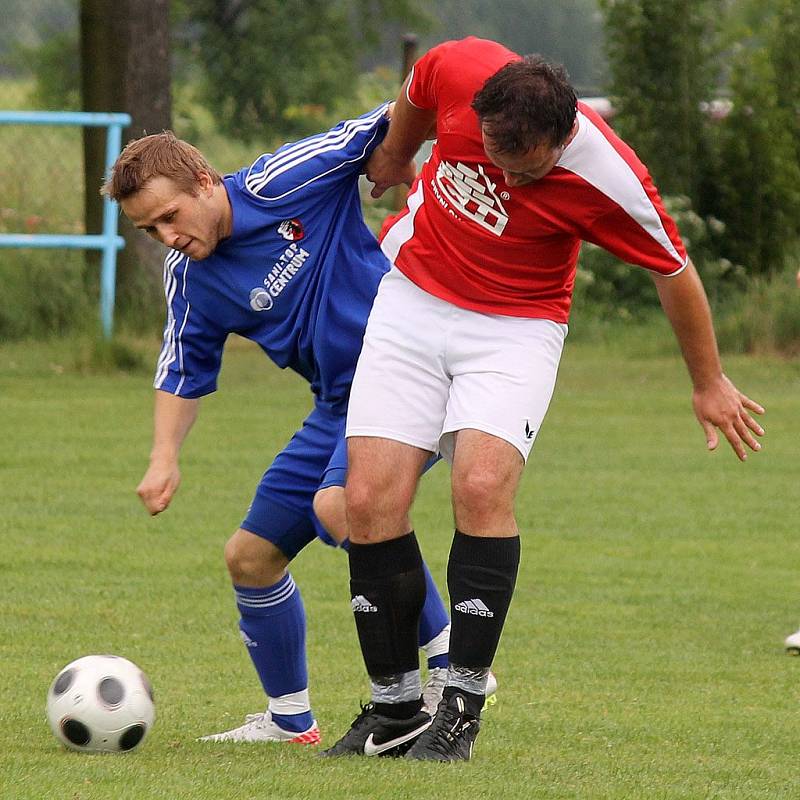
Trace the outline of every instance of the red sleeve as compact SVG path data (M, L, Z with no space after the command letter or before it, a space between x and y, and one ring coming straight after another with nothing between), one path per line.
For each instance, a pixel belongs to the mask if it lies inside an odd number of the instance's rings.
M411 73L407 89L407 99L415 106L422 109L435 109L437 105L436 80L445 45L439 45L430 50L416 62Z
M568 147L555 172L561 167L569 174L562 175L563 192L559 198L567 210L567 218L574 221L576 235L605 249L626 262L666 275L677 274L687 264L687 254L675 223L665 209L660 196L646 168L636 155L595 113L579 104L580 124L574 148Z
M652 206L645 219L635 219L629 211L605 197L604 211L593 219L583 232L583 238L604 248L625 262L668 276L681 272L688 262L687 252L673 220L665 210L655 187L648 175L643 184Z

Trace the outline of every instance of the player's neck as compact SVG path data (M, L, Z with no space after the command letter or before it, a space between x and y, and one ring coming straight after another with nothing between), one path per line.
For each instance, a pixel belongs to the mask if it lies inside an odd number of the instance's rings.
M228 196L224 182L221 183L215 187L215 199L219 206L220 213L219 222L219 240L227 239L232 235L233 229L233 214L232 205Z

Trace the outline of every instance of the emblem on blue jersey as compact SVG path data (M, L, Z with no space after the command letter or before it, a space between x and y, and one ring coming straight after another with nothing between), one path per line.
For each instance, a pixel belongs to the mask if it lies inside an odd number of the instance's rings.
M249 298L250 298L250 306L255 311L267 311L271 309L274 302L272 297L264 287L258 287L251 290Z
M304 228L300 220L296 218L281 222L277 229L279 234L285 239L289 241L300 241L304 236Z

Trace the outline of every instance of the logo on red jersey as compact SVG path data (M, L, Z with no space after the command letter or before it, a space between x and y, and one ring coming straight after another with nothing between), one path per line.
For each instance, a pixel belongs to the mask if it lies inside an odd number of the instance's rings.
M439 202L446 206L453 206L455 210L497 236L501 235L508 221L508 215L499 196L496 191L497 185L491 181L481 165L477 165L477 171L460 162L454 166L445 161L441 161L438 166L435 179L431 184Z
M286 220L280 223L277 230L280 235L285 239L289 241L300 241L305 235L303 225L299 219L295 218L296 219Z

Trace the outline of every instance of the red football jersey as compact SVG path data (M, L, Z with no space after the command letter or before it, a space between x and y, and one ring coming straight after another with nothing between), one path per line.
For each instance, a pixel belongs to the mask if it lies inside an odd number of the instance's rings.
M623 260L664 275L678 274L687 264L687 255L673 220L668 215L644 165L597 114L582 103L578 103L578 131L551 172L533 183L508 189L500 170L493 165L484 152L478 119L470 103L489 77L518 56L498 43L472 38L438 45L421 58L414 67L408 87L407 100L419 108L436 110L437 142L410 190L406 208L383 235L382 250L410 280L431 294L465 308L490 313L567 322L581 240L594 242Z

